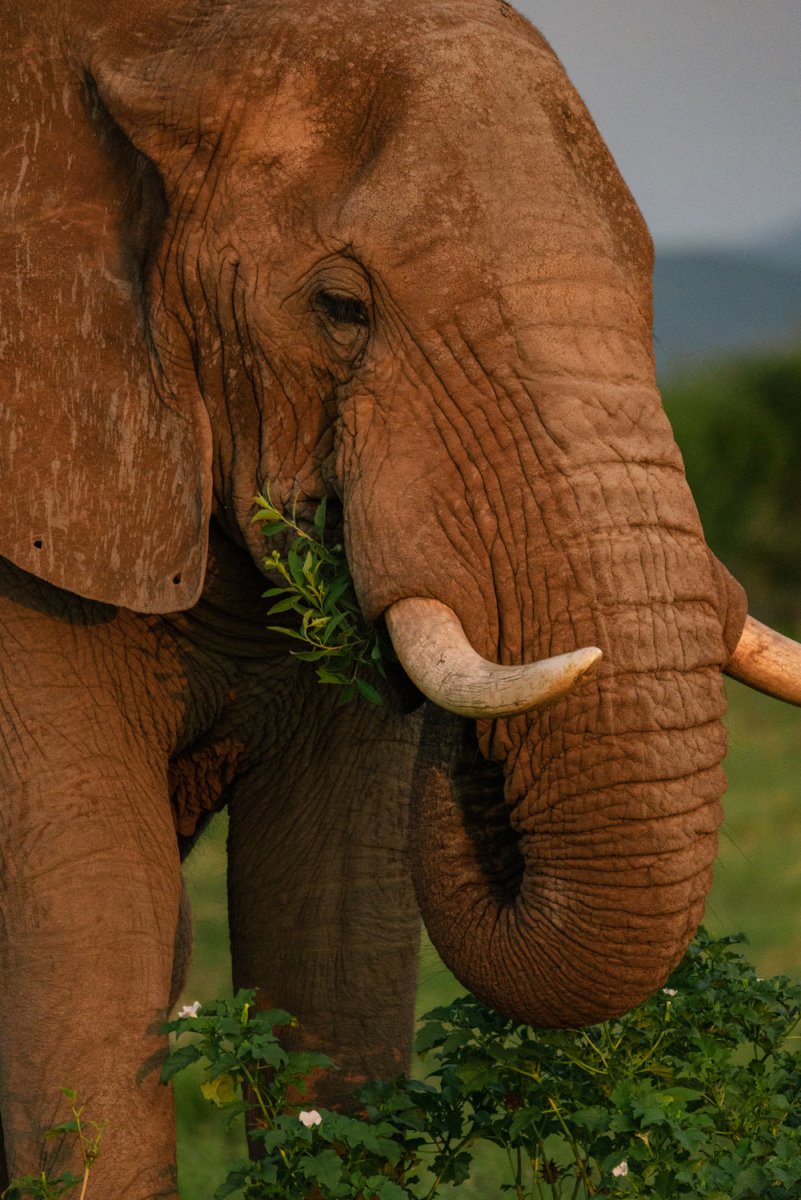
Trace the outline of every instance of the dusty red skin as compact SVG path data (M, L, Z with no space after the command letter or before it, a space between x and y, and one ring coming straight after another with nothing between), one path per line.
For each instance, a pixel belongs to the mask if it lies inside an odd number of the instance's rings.
M95 1200L175 1195L170 1097L157 1083L160 1023L183 962L178 845L202 811L230 804L230 907L235 979L301 1015L303 1039L339 1053L345 1084L402 1067L409 1054L418 905L443 956L476 993L520 1019L547 1024L586 1023L623 1010L660 985L698 923L714 854L724 749L721 671L743 627L743 594L708 552L655 385L651 344L650 237L603 143L547 45L509 6L495 0L154 2L119 7L91 0L50 0L1 17L5 143L0 189L8 219L2 301L6 393L0 405L0 629L0 867L0 1105L11 1172L33 1169L59 1086L76 1087L110 1128L91 1188ZM596 644L605 652L601 673L544 714L471 727L433 713L411 714L401 687L381 710L342 710L263 628L260 534L250 523L253 493L267 481L274 500L339 498L357 594L370 619L404 596L432 596L455 609L478 652L508 664Z

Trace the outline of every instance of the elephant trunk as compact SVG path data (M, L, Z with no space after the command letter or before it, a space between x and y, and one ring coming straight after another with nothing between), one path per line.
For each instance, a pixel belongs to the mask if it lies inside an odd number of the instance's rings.
M718 665L690 662L682 672L612 670L607 666L548 711L458 728L445 714L431 711L416 791L412 839L419 904L433 943L458 978L488 1004L525 1023L550 1026L590 1024L624 1012L657 990L680 958L701 916L711 876L724 782L720 764L726 748L721 719L725 707ZM705 715L690 718L702 697ZM619 661L622 645L609 655Z
M624 1012L658 988L678 961L702 914L721 816L724 698L721 671L734 651L745 620L745 599L708 550L655 384L647 340L647 303L620 286L617 268L599 253L592 258L584 288L544 278L504 289L499 313L483 302L448 325L447 345L435 339L427 358L408 386L385 390L383 407L354 392L343 407L342 470L349 560L364 613L374 620L409 598L436 600L455 612L473 648L484 657L510 668L596 647L603 653L596 671L546 709L509 716L497 709L471 724L432 709L415 781L411 852L419 905L434 945L461 981L489 1004L524 1022L547 1025L587 1024Z

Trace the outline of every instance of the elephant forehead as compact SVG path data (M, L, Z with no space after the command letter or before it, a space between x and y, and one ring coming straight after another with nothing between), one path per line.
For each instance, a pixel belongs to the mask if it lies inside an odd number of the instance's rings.
M339 94L334 87L319 108L318 134L327 152L343 164L340 192L331 196L344 243L358 246L359 238L396 247L399 259L421 263L430 247L450 246L450 262L460 271L470 264L510 282L522 266L525 278L532 279L532 251L544 252L546 274L575 278L575 264L552 261L567 248L576 255L590 253L630 263L637 275L649 274L652 263L650 238L642 218L589 114L549 50L538 40L465 25L457 39L430 35L414 65L372 82L369 88L352 81L354 139L337 128Z
M405 0L391 9L366 3L303 6L277 28L254 30L247 46L229 39L215 46L211 39L179 106L186 124L190 113L217 108L216 124L233 137L233 160L280 160L285 166L318 170L321 158L339 159L346 176L363 178L375 165L388 166L397 187L399 165L407 172L440 155L450 164L487 162L515 153L521 163L530 147L518 143L535 124L541 137L549 125L537 92L559 93L570 87L553 55L533 28L515 15L509 22L497 16L498 4L421 5L415 0ZM231 79L231 87L220 88L221 77ZM432 185L441 185L440 173L433 174Z
M590 210L601 208L614 236L647 248L647 233L598 133L548 45L526 21L500 0L469 0L438 4L407 0L389 6L374 0L313 1L301 5L242 0L237 4L206 4L202 22L174 22L169 29L171 44L137 67L138 88L149 94L161 168L179 191L187 186L182 154L161 163L159 128L172 127L186 149L194 145L211 165L200 177L237 211L242 225L251 207L261 224L272 215L279 224L309 219L331 244L355 245L380 237L405 257L417 256L428 244L458 239L463 261L476 246L493 259L516 239L508 232L522 221L548 221L561 208L585 229L599 227ZM253 188L259 201L243 211L236 203Z

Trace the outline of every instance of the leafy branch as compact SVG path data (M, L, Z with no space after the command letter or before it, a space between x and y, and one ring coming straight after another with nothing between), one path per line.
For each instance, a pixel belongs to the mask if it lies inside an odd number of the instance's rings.
M80 1187L78 1200L86 1200L91 1170L99 1155L101 1143L106 1123L87 1120L84 1115L85 1107L78 1105L77 1094L73 1089L61 1088L62 1094L69 1102L71 1114L70 1118L47 1129L45 1133L45 1140L74 1137L77 1142L83 1166L82 1176L66 1171L54 1178L49 1178L46 1171L16 1178L2 1194L2 1200L54 1200Z
M274 547L263 561L266 570L278 576L281 582L266 591L264 596L275 601L268 610L270 617L290 612L301 618L299 627L283 624L267 627L305 644L306 649L293 652L300 660L317 663L316 672L320 683L342 686L342 704L359 695L373 704L382 704L377 688L364 676L373 672L385 677L384 663L395 658L385 631L365 621L358 602L342 544L328 545L326 539L326 499L321 501L314 514L312 533L299 524L296 501L289 516L273 505L268 489L254 499L258 510L252 520L260 524L265 538L280 536L290 541L286 554Z
M345 1114L301 1108L296 1099L306 1092L308 1076L333 1068L332 1060L320 1053L284 1050L278 1040L277 1031L297 1023L284 1010L256 1010L254 991L240 991L233 999L186 1006L165 1029L176 1037L161 1076L164 1082L197 1061L203 1066L202 1092L205 1098L232 1115L248 1110L251 1118L250 1139L260 1147L253 1159L232 1163L226 1181L217 1189L214 1200L224 1200L235 1194L250 1200L305 1200L311 1190L322 1196L363 1200L406 1200L409 1194L393 1181L402 1153L402 1145L393 1137L394 1127L386 1121L367 1122Z

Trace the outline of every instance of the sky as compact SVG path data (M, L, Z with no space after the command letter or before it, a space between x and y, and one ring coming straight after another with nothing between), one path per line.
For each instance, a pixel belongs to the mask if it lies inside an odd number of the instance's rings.
M801 0L514 0L515 4L549 39L591 112L643 212L659 248L700 244L745 245L801 224Z

